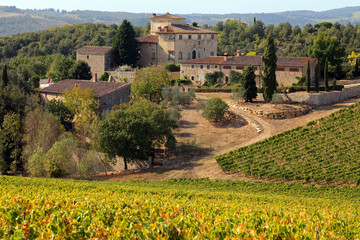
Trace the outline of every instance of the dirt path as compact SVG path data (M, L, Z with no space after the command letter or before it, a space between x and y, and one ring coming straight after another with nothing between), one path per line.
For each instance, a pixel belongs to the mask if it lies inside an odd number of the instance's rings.
M222 179L244 179L244 177L236 174L230 175L223 172L216 162L215 158L216 156L247 145L263 140L281 132L305 125L309 122L326 116L342 108L345 108L356 102L360 101L360 98L352 99L339 103L327 106L316 107L313 111L307 114L296 118L290 119L272 120L254 116L247 112L237 109L232 106L232 101L229 94L220 93L206 94L199 94L199 98L220 97L230 105L230 110L242 116L250 122L254 131L256 131L256 126L261 128L261 133L254 134L252 138L247 141L236 143L214 151L207 155L201 155L180 163L176 165L159 167L159 168L140 170L136 170L127 172L123 172L104 178L107 180L113 181L126 180L158 180L176 178L199 178Z

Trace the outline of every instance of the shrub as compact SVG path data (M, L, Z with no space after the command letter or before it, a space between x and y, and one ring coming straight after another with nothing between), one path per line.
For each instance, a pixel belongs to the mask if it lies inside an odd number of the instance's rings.
M173 72L178 72L180 71L180 67L179 63L178 65L172 63L168 63L170 64L167 64L164 66L168 71Z
M244 92L245 92L244 88L240 87L238 88L233 88L232 90L232 94L231 98L235 100L241 99L244 100Z
M99 81L108 81L109 77L109 74L106 72L104 72L99 79Z
M239 72L232 70L230 72L230 84L237 84L242 82L242 74Z
M205 76L206 81L205 84L207 86L212 86L218 82L220 82L221 78L223 77L223 73L219 71L216 71L212 73L207 73Z
M228 107L228 106L222 99L218 98L213 98L209 100L206 105L203 112L203 116L208 120L217 123L223 121L225 112L227 111Z
M354 79L353 71L350 71L346 73L346 78L349 79Z
M174 106L179 104L181 105L190 104L191 102L195 97L195 95L194 90L190 89L188 90L190 91L186 92L181 88L177 85L174 86L165 88L162 91L162 96L165 102L169 103Z
M277 93L275 95L274 93L272 100L269 102L276 105L279 104L283 104L284 102L284 101L281 95Z
M185 84L183 85L191 84L191 80L184 78L185 79L175 78L171 78L169 81L171 85L180 84Z

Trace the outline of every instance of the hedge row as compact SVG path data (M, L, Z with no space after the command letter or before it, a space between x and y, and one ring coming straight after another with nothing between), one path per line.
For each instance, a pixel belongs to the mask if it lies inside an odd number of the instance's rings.
M216 93L222 92L223 93L231 93L233 89L238 89L238 87L233 87L235 88L195 88L195 92L199 92ZM290 93L295 92L306 91L306 87L304 86L292 86L290 87L278 87L277 89L277 93ZM340 91L344 88L344 85L336 85L335 90ZM258 93L262 93L263 91L262 87L258 87ZM325 91L324 87L322 85L320 88L319 86L319 91ZM332 91L333 89L334 91L333 86L329 86L329 90ZM310 91L315 91L315 87L311 87Z

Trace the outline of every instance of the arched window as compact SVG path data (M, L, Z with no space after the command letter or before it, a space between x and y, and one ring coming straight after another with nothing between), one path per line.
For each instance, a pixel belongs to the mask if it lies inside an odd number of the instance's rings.
M197 55L195 50L193 50L192 55L192 59L196 59L196 55Z

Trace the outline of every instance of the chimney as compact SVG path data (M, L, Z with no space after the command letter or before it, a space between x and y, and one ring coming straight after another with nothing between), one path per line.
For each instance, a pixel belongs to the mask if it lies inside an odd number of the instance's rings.
M165 32L168 32L168 26L163 27L165 28Z
M224 61L227 61L228 57L228 53L224 53Z
M159 25L158 30L161 31L161 26L160 27Z
M151 14L154 16L152 17L156 17L156 13Z
M93 76L92 82L97 82L98 81L97 77L97 73L94 73Z
M240 50L237 50L237 52L236 56L238 56L239 57L241 53Z

